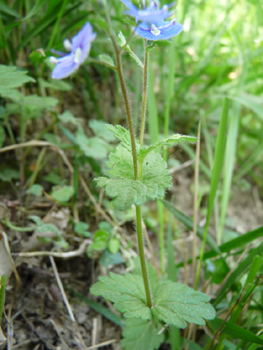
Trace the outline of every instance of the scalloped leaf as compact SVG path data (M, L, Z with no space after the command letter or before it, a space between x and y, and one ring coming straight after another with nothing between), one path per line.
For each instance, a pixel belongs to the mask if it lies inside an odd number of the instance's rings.
M110 162L108 162L107 166L111 166L111 169L107 171L112 178L101 177L96 179L98 187L105 187L106 193L108 196L114 198L112 202L115 207L120 210L125 210L131 207L131 204L140 205L149 200L153 200L159 197L163 197L166 189L171 188L171 177L167 168L167 165L159 154L155 153L151 153L147 155L144 161L142 174L140 180L133 180L133 171L132 158L127 151L122 148L122 146L118 146L117 151L110 155Z
M147 154L153 151L159 147L170 147L177 144L185 142L190 142L192 143L197 141L198 140L197 137L185 135L177 134L173 134L175 135L170 136L167 138L157 142L152 145L148 147L143 147L140 151L138 155L138 160L141 161L147 156Z
M205 293L197 292L185 285L169 281L159 282L159 287L153 299L154 308L152 310L154 317L165 323L171 324L179 328L185 328L187 325L186 321L190 323L194 323L200 325L205 325L205 319L211 320L215 318L216 313L213 307L209 302L210 298Z
M158 334L162 326L160 325L156 328L155 324L151 321L140 320L136 319L127 319L125 322L125 327L123 333L123 338L121 342L122 347L126 350L154 350L159 348L161 344L164 340L164 333Z
M213 307L209 302L210 298L203 293L197 292L183 284L166 281L158 282L157 287L154 288L153 303L152 309L147 307L144 286L142 277L137 275L127 274L123 276L110 273L110 277L99 277L100 282L92 286L90 290L92 294L101 296L113 302L116 309L124 314L125 318L140 318L144 320L149 320L153 319L155 323L161 322L173 325L179 328L185 328L188 324L185 322L194 323L200 325L205 325L205 319L211 320L215 318L215 311Z
M125 148L131 153L131 141L130 132L126 129L120 125L112 126L114 125L108 124L106 126L108 130L110 130L114 135L117 139L121 141L121 145ZM140 144L137 139L136 142L136 144L137 154L140 150Z
M136 275L128 274L124 276L110 273L110 277L99 277L100 282L98 282L91 287L90 292L95 295L103 296L104 298L108 299L113 302L116 309L124 314L124 317L131 318L141 318L145 320L151 320L151 310L147 307L146 302L146 298L143 281L142 277Z
M13 88L17 88L23 85L24 83L29 82L35 82L35 79L32 78L25 74L28 72L26 71L17 70L17 67L13 67L2 65L0 65L0 94L7 94L11 92Z

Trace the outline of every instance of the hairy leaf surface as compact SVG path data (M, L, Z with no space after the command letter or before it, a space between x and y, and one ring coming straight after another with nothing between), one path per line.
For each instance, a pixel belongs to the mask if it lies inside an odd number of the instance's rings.
M154 308L153 309L153 315L161 321L174 325L179 328L184 328L187 326L186 322L193 323L200 325L205 325L205 319L214 319L215 315L215 311L213 307L209 302L210 298L203 293L197 292L183 284L166 281L159 283L159 287L153 299Z
M154 289L153 302L152 308L147 308L144 286L142 277L137 275L127 274L123 276L110 273L110 277L100 277L100 282L96 283L90 290L92 294L101 296L112 301L116 309L121 312L128 318L140 318L144 320L153 320L158 322L171 324L179 328L185 328L188 324L185 322L194 323L200 325L205 325L205 319L212 320L215 316L215 311L213 307L209 302L210 298L201 292L197 292L190 288L182 284L169 281L158 282Z
M171 188L171 177L167 168L167 164L162 159L160 155L156 153L150 153L145 159L141 178L138 180L133 180L133 171L132 158L130 154L119 145L116 152L110 155L110 161L107 165L112 167L108 172L112 177L112 178L101 177L96 179L98 187L105 187L106 193L109 196L113 198L113 205L120 210L125 210L131 207L131 204L140 205L149 200L153 200L159 197L163 197L166 189Z
M149 321L134 319L127 319L125 322L125 327L123 333L123 338L125 338L121 341L122 347L126 350L154 350L159 348L161 344L164 340L164 333L158 335L159 330L161 329L161 324L156 328L153 321Z
M112 301L116 309L124 314L125 317L130 318L141 318L145 320L151 320L151 313L150 309L146 305L146 299L144 287L143 280L140 276L129 274L123 276L112 273L110 273L110 277L99 277L100 282L98 282L92 286L90 290L92 294L101 296Z

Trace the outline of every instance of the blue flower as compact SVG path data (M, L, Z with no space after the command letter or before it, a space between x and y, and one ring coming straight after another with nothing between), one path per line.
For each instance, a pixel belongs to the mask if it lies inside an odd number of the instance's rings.
M154 23L150 23L144 22L140 23L138 27L135 30L136 34L148 40L154 41L161 40L166 40L171 38L175 36L181 32L183 28L182 24L176 22L176 18L171 21L161 21Z
M56 64L56 66L53 70L51 76L54 79L63 79L69 76L80 67L81 64L85 61L89 54L91 48L91 44L94 40L96 36L96 33L93 33L91 24L87 22L77 35L72 38L72 44L67 38L64 42L64 47L71 52L69 54L57 53L64 57L58 58L50 57L50 61Z
M139 9L128 0L121 0L124 5L130 10L124 12L134 17L138 23L139 21L146 22L153 22L162 20L171 17L172 13L168 11L169 7L173 6L173 4L168 6L169 5L165 5L160 9L159 9L157 1L153 1L151 0L150 5L142 10Z
M174 5L165 5L160 9L159 9L157 1L151 1L149 6L142 10L140 10L135 6L128 0L120 0L130 9L126 13L134 17L139 25L135 29L136 34L148 40L154 41L161 40L165 40L169 39L178 34L182 31L183 25L179 23L174 19L170 21L163 21L170 17L174 14L168 11L169 7Z

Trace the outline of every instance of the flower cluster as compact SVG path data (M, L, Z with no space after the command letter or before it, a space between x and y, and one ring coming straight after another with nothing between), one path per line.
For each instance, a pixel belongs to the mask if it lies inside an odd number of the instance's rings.
M94 40L96 36L96 33L93 33L91 24L87 22L77 35L73 38L71 43L68 39L64 40L64 47L70 52L69 54L57 53L63 57L60 58L50 57L50 61L57 65L52 72L51 78L55 79L63 79L69 76L80 67L81 64L85 61L89 54L91 48L91 44Z
M182 31L183 27L179 22L178 24L175 18L170 21L164 21L173 15L173 13L168 11L171 6L165 5L160 9L157 1L151 1L149 6L141 10L139 9L128 0L121 0L122 2L128 9L125 13L134 17L138 25L135 29L136 34L148 40L154 41L161 40L165 40L169 39L178 34Z

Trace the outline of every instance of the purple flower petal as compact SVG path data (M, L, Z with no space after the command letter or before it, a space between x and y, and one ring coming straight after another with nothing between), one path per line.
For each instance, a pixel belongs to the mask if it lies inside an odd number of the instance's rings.
M161 40L166 40L171 38L175 36L181 32L183 28L182 24L176 22L176 20L171 20L173 21L164 21L163 20L162 25L149 24L145 22L139 24L139 27L136 28L136 34L148 40L154 41Z
M76 64L74 61L74 54L72 53L69 55L67 55L57 60L58 62L54 69L53 70L51 76L51 78L56 79L63 79L69 76L76 70L79 68L79 64Z
M54 79L62 79L67 77L71 75L74 71L78 69L81 64L85 61L89 54L91 47L92 40L93 41L97 34L92 32L92 26L87 22L77 35L72 38L72 45L68 40L67 47L71 49L71 53L61 58L57 59L57 64L52 73L51 77Z
M152 23L158 21L171 17L173 13L169 12L168 10L171 5L165 5L160 9L159 9L154 1L151 1L150 6L149 6L144 9L140 10L129 1L127 0L121 0L124 5L130 10L126 11L125 12L125 13L134 17L135 17L136 21L138 22L142 21L143 22L148 22Z

